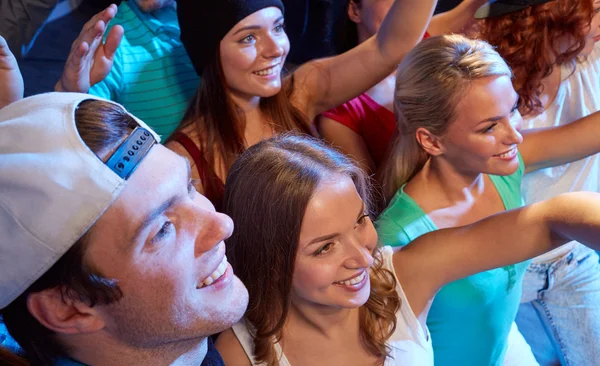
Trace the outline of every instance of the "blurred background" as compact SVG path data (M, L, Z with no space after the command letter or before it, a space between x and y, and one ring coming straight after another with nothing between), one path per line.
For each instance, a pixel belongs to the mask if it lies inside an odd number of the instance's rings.
M0 34L6 38L13 53L17 56L24 79L26 96L52 90L61 73L72 43L80 32L84 24L94 15L112 3L119 5L120 1L92 0L0 0ZM314 58L328 56L336 53L335 45L344 27L342 15L345 11L347 0L283 0L286 7L286 28L292 47L287 61L292 65L298 65ZM446 11L456 6L461 0L439 0L436 13Z

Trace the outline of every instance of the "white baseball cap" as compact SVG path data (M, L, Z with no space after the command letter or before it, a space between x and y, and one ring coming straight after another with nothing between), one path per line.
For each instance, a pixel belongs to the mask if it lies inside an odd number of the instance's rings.
M125 186L128 177L153 145L161 140L144 122L132 116L139 126L125 141L105 164L81 139L75 124L75 111L81 102L87 100L105 100L88 94L70 93L47 93L20 100L0 110L0 231L2 235L0 242L0 310L11 303L58 261L61 256L87 231L114 201ZM132 139L137 132L144 140L138 139L139 147Z

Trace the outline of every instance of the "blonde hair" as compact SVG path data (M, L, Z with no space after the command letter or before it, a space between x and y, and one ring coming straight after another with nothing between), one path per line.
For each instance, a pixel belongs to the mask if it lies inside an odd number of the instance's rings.
M491 76L513 76L510 68L498 53L486 42L479 40L471 40L461 35L445 35L424 40L411 51L397 69L394 104L397 126L396 135L380 172L380 176L386 200L390 200L401 186L414 177L428 160L429 156L420 145L416 138L416 130L422 127L439 136L443 136L456 117L456 107L473 80Z

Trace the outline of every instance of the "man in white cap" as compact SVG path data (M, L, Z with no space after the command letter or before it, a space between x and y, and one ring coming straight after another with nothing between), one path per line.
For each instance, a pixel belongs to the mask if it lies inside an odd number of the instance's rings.
M139 365L223 365L208 336L228 328L242 317L247 305L248 293L227 262L223 240L230 236L234 225L228 216L216 212L210 202L193 188L187 161L159 144L159 138L150 128L116 104L89 95L72 93L48 93L15 102L0 110L0 301L0 310L9 332L23 348L28 359L36 364Z

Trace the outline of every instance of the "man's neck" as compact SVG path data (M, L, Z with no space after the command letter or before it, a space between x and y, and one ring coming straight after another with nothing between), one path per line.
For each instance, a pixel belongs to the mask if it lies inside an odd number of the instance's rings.
M80 342L71 349L77 350L71 353L72 358L86 365L108 365L125 364L134 366L161 365L200 365L206 356L208 349L208 338L201 338L175 343L175 342L156 347L143 348L117 343L112 340L98 340L84 344Z

